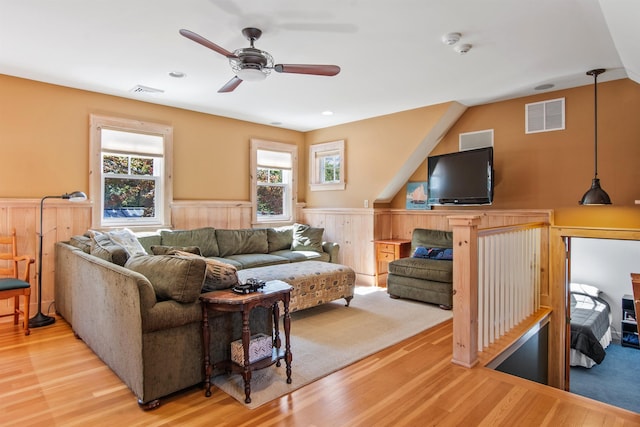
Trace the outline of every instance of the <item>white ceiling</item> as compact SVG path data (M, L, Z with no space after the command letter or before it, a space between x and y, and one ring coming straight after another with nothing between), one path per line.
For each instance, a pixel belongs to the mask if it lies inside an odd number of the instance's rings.
M544 83L555 83L553 90L590 84L594 80L584 73L592 68L607 68L599 82L628 77L640 83L640 25L640 0L327 0L321 1L265 0L0 0L0 73L40 81L265 124L305 131L454 100L469 106L536 93L532 88ZM327 77L273 73L264 82L244 82L232 93L216 93L233 75L226 58L178 34L180 28L190 29L230 51L249 45L240 30L250 25L264 30L255 46L272 54L276 63L337 64L343 69L336 77ZM473 44L471 52L461 56L441 42L441 36L450 32L462 32L461 43ZM131 93L136 84L164 90L158 94ZM167 75L172 71L183 71L187 77L178 80ZM333 117L320 114L326 109L334 112Z

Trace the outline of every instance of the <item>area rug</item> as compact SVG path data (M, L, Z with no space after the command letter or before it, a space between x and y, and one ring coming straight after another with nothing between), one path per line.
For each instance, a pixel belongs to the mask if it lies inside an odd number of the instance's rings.
M245 405L253 409L351 364L365 357L419 333L451 318L453 312L443 310L433 305L407 300L390 298L385 289L369 287L358 287L349 308L344 306L344 300L334 302L292 313L291 331L292 367L292 384L287 384L284 362L281 367L273 366L253 372L251 384L251 403ZM222 374L211 379L214 385L244 404L244 382L239 374L230 375Z

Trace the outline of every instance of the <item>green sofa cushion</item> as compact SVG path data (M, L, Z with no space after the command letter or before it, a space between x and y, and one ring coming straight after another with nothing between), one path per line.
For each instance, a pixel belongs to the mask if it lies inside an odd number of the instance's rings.
M267 229L268 245L268 252L270 253L281 250L290 249L292 244L293 236L293 226L282 226L284 227L270 228Z
M293 251L285 249L286 250L281 250L270 253L270 255L274 255L282 257L287 259L291 262L298 262L312 260L317 261L321 261L330 262L330 255L325 252L320 253L315 251Z
M154 245L150 247L152 255L171 255L176 254L171 252L180 251L201 256L201 251L199 247L195 246L170 246L158 245Z
M168 255L150 256L151 255L131 257L124 266L129 269L140 273L146 277L152 285L159 300L173 300L182 303L192 303L197 301L202 289L206 274L206 264L204 259L197 257L184 257Z
M390 274L424 280L442 282L447 282L452 283L453 279L453 262L448 260L439 260L408 257L410 258L403 258L390 262L388 268Z
M238 254L268 254L268 246L267 229L255 229L221 230L219 229L215 231L218 244L219 252L216 256L225 257ZM208 256L203 252L203 256Z
M238 268L243 269L256 267L270 265L290 263L288 259L272 254L262 254L250 253L248 254L241 254L231 255L225 258L225 262L234 262L239 264Z
M159 232L150 233L146 232L140 233L142 234L137 234L138 240L148 254L152 254L151 246L161 245L161 236Z
M291 246L291 250L323 252L322 241L324 230L323 228L314 228L308 225L295 223L293 227L293 237Z
M191 246L197 246L201 249L201 254L206 257L210 257L219 256L219 249L216 237L216 230L212 227L206 227L202 228L189 230L161 230L161 245L168 246L182 247Z

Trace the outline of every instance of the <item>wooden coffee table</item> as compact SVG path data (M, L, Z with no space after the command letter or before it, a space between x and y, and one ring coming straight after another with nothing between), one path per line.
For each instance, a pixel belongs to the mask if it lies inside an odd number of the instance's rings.
M265 368L274 364L281 366L281 359L285 360L286 367L287 383L291 384L291 367L292 355L290 347L290 321L289 304L292 287L283 281L276 280L267 282L263 288L256 292L245 294L238 294L229 289L222 290L205 293L200 296L203 313L203 338L206 397L211 397L211 374L214 367L210 360L210 336L208 320L208 311L227 312L242 312L242 341L244 356L242 365L229 360L218 363L215 367L220 367L229 372L241 373L244 381L245 395L245 403L250 403L251 381L252 371ZM255 307L266 307L272 309L273 317L273 345L272 356L261 359L250 364L249 349L251 334L249 321L250 313ZM279 330L279 301L283 302L284 310L284 316L283 320L285 339L285 347L282 351Z

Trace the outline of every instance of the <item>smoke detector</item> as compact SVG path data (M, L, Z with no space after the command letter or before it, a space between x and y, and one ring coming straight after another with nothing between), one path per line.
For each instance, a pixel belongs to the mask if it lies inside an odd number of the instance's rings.
M454 51L461 55L465 54L469 51L471 50L472 46L471 44L463 44L454 47Z
M446 45L453 45L459 41L461 37L461 34L456 32L452 32L454 33L449 33L442 36L442 42Z

